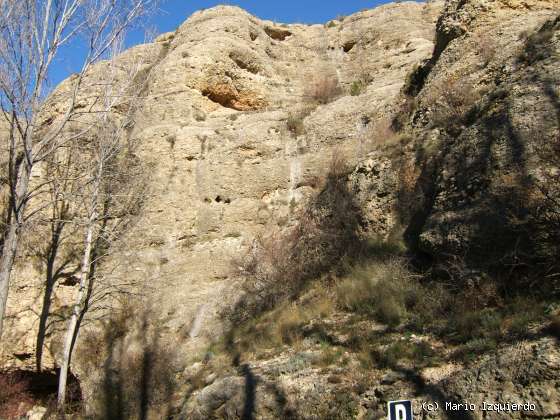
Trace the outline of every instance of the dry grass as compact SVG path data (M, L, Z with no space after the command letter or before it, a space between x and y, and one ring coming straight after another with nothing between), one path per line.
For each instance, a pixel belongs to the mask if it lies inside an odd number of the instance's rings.
M241 351L258 354L263 351L280 349L285 345L298 349L302 348L303 339L309 334L305 327L332 314L335 308L332 299L322 287L315 287L310 290L304 299L296 302L286 302L269 312L246 323L236 331L235 335L239 338L238 346Z
M292 136L297 137L306 133L305 128L304 121L307 116L312 112L313 108L311 107L305 107L300 109L293 112L290 112L286 121L286 127L288 131Z
M408 308L412 306L413 301L417 293L418 286L414 277L407 268L406 263L396 258L387 262L376 262L354 268L347 277L337 287L337 302L343 309L353 312L371 315L377 320L392 327L396 327L406 319L408 314Z

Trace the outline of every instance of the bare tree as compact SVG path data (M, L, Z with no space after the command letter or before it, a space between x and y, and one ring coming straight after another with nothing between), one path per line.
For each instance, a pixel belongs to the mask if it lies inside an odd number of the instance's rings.
M83 233L83 246L79 275L79 288L73 306L65 336L59 382L58 403L61 409L65 403L67 378L74 346L82 320L91 305L96 284L104 275L97 272L96 267L103 258L108 255L112 243L119 237L141 199L142 183L137 172L132 168L134 161L135 142L129 138L129 129L133 122L133 115L142 102L141 94L146 82L142 58L124 64L115 59L119 50L116 47L113 60L103 63L103 67L99 69L98 82L93 85L98 88L99 94L93 97L88 121L91 131L77 142L71 153L76 156L73 163L75 179L72 196L67 198L75 214L71 223L77 224Z
M83 128L70 133L65 129L70 122L78 120L83 112L78 103L84 89L84 80L92 65L101 59L121 37L124 32L153 4L153 0L0 0L0 117L6 125L8 133L3 136L3 148L7 152L5 181L8 191L8 213L4 231L0 261L0 338L7 300L11 273L25 223L32 216L41 210L29 211L28 207L31 199L44 191L45 184L31 185L30 178L35 168L62 145L81 137L92 128L87 123ZM63 110L57 114L49 113L46 100L49 73L54 60L59 56L63 47L78 41L87 49L80 71L67 81L65 96L55 98Z

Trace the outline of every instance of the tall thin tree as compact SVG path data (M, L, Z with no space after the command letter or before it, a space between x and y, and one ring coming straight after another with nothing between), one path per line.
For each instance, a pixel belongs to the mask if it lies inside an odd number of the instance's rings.
M41 193L44 184L35 185L30 183L32 171L62 144L75 140L91 129L89 125L71 134L63 135L68 124L78 118L82 112L77 102L85 88L84 80L92 65L101 59L122 36L130 26L154 4L153 0L0 0L0 117L7 127L8 133L3 136L4 148L7 152L6 166L9 206L0 259L0 338L7 302L11 274L23 230L27 219L33 215L26 212L31 199ZM64 97L57 97L58 105L63 109L57 116L48 109L48 80L54 60L61 55L63 47L78 45L86 49L80 71L69 80Z
M136 142L130 138L128 128L134 123L133 118L142 101L141 95L145 85L147 76L141 57L126 63L117 60L119 49L115 48L112 60L108 60L99 71L97 93L88 98L92 103L90 117L87 122L92 128L84 137L79 139L79 147L72 152L76 154L74 161L76 185L71 206L77 214L71 223L77 224L83 233L83 246L79 276L79 288L74 302L65 337L63 348L59 381L58 404L62 409L66 399L66 386L74 345L78 335L81 321L90 305L96 283L103 275L93 268L106 256L112 244L120 235L141 198L141 183L137 172L131 169L130 161L134 158Z

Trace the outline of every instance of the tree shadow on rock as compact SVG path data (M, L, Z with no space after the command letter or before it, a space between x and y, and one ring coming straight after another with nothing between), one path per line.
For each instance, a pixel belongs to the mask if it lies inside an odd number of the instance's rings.
M93 385L97 390L89 404L92 409L93 418L114 419L119 420L130 419L169 418L173 410L172 399L176 387L175 374L173 370L175 354L172 349L162 343L159 338L160 330L145 310L138 314L138 309L127 308L104 323L101 341L97 333L92 333L83 339L82 350L79 356L83 363L85 369L97 369L102 372Z
M324 179L324 185L320 192L299 212L295 226L282 230L275 230L266 235L257 237L249 251L235 264L239 269L239 276L244 279L244 295L237 303L234 308L225 312L224 317L235 324L239 324L265 311L274 308L279 302L296 297L306 286L310 280L316 279L334 270L343 270L344 264L362 258L367 252L367 242L363 236L364 216L353 191L349 187L347 180L348 171L344 159L339 156L334 156L328 173Z

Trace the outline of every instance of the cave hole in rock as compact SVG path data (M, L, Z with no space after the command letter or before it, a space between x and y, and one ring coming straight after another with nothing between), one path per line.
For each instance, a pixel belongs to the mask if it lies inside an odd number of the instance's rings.
M356 41L347 41L343 46L343 51L346 53L350 52L354 47L356 45Z
M258 74L259 70L258 66L252 63L251 63L234 53L230 53L229 58L240 68L249 72L253 74Z
M227 198L228 197L223 197L220 195L219 195L215 198L215 202L220 203L230 204L231 203L231 199Z
M269 37L275 40L282 41L283 41L287 38L293 34L289 31L284 29L279 28L275 28L267 26L263 29Z

